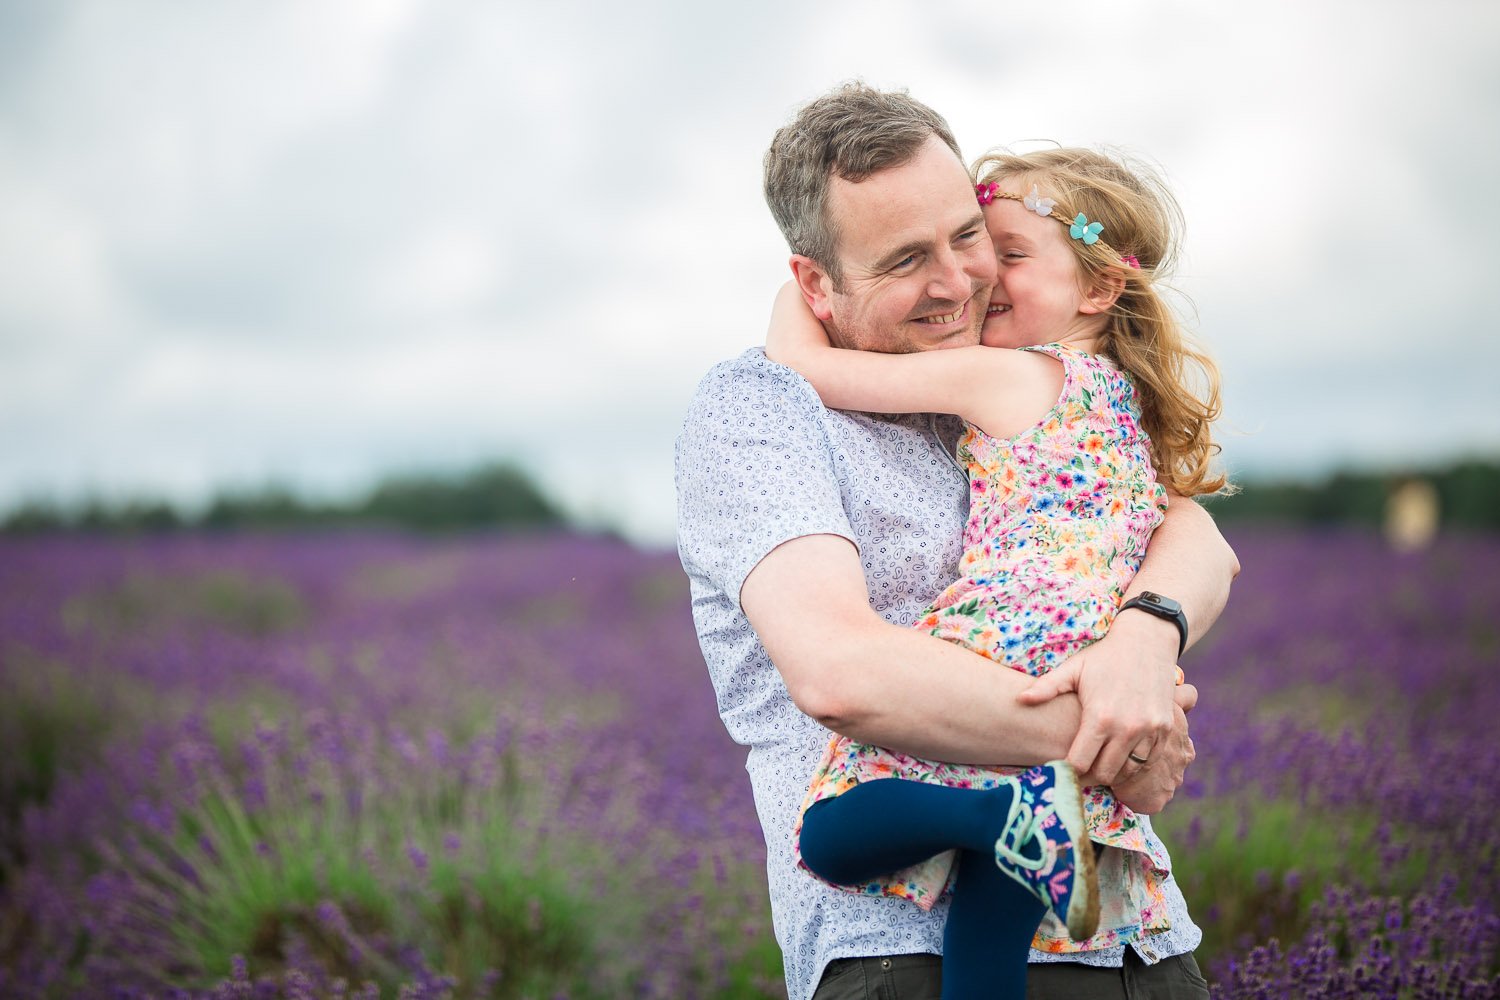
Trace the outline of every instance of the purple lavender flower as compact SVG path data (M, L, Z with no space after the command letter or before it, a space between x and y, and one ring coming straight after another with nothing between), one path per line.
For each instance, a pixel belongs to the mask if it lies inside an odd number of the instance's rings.
M687 590L674 556L602 539L550 536L425 540L375 535L0 539L0 993L158 996L421 995L717 997L734 988L781 995L763 883L764 848L738 748L724 735L687 613ZM1203 699L1191 718L1199 756L1177 801L1158 819L1191 906L1210 938L1199 956L1220 996L1495 995L1500 924L1500 816L1496 607L1500 609L1500 538L1454 537L1395 561L1370 534L1246 532L1233 539L1245 568L1225 617L1185 661ZM579 957L617 977L601 987L580 970Z

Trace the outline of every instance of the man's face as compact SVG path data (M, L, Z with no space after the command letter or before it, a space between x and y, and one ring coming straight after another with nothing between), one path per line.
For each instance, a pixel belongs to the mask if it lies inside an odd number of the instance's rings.
M971 180L955 154L935 135L908 163L876 173L858 184L832 177L827 206L837 237L843 280L841 290L830 291L828 328L835 343L842 347L900 353L977 344L996 275L996 261Z

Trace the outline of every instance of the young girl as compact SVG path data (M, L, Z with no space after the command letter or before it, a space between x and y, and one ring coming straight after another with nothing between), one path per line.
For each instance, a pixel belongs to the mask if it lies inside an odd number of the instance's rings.
M978 346L895 356L835 349L792 285L782 292L773 315L767 354L803 373L829 407L875 412L954 412L968 423L958 454L970 477L971 505L959 578L915 625L1015 669L1039 676L1105 634L1166 505L1167 490L1185 497L1221 490L1227 480L1212 469L1209 424L1219 413L1217 368L1191 346L1157 287L1175 259L1176 203L1155 179L1090 150L1059 149L1021 155L991 154L978 163L976 188L1000 267ZM797 833L801 862L816 875L855 892L901 896L929 909L955 874L943 958L943 997L1023 996L1029 945L1058 952L1098 950L1166 929L1163 883L1171 862L1150 828L1103 787L1082 788L1064 760L1027 770L937 763L835 736L812 780Z

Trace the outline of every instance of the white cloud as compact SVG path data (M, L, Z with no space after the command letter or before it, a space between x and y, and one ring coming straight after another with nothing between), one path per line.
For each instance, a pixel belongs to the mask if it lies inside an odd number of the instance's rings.
M923 8L894 0L710 7L663 0L627 6L493 4L460 0L119 5L73 0L38 18L4 21L15 43L0 45L0 340L0 504L43 488L65 495L99 487L201 498L218 483L277 478L320 491L357 488L391 467L455 465L505 452L521 455L576 508L659 540L671 535L670 443L694 384L711 363L759 340L786 254L760 198L759 161L771 134L801 102L849 76L905 87L946 114L971 155L994 143L1030 139L1121 144L1163 162L1189 217L1183 285L1199 302L1203 330L1223 364L1232 420L1257 432L1228 442L1244 466L1333 463L1350 454L1417 462L1500 441L1480 380L1500 363L1500 343L1487 310L1484 240L1500 213L1483 195L1500 165L1500 138L1481 126L1497 114L1497 13L1459 0L1429 4L1418 17L1392 2L1297 5L1281 0L1226 10L1171 0L1112 6L1078 0L1025 8L970 2ZM606 469L595 497L571 470L580 441Z
M467 316L496 293L499 280L510 265L493 232L475 225L454 220L436 220L407 241L390 249L389 259L375 266L367 284L371 290L370 307L376 313L388 313L421 321L423 317L440 320L456 316Z
M97 219L58 190L0 154L0 300L0 343L5 351L26 353L68 342L109 340L127 305L118 289L108 256L105 236ZM0 150L5 146L0 133Z

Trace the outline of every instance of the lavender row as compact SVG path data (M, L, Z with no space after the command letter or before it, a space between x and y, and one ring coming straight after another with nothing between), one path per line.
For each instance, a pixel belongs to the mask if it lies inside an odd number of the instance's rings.
M691 628L685 583L673 555L571 536L439 540L333 534L320 536L30 539L0 541L0 995L317 995L774 997L781 994L761 871L765 852L743 770L744 752L724 736ZM1191 904L1209 932L1203 957L1220 996L1483 995L1496 985L1497 750L1488 728L1499 713L1496 538L1449 538L1425 553L1394 556L1368 535L1243 534L1234 540L1246 568L1222 622L1184 664L1204 696L1192 719L1199 757L1184 793L1161 819Z
M602 541L567 538L420 543L386 538L333 537L104 543L73 539L7 545L0 584L4 705L46 726L4 725L3 789L28 801L0 840L8 856L0 937L3 993L198 990L229 974L235 927L251 973L329 990L334 982L437 987L454 961L470 976L457 990L514 996L544 980L566 984L581 959L611 957L610 968L639 995L710 995L731 978L755 979L766 921L758 868L764 860L743 778L743 753L721 733L687 619L686 592L673 559ZM33 771L40 744L60 765L42 790Z
M1448 537L1423 553L1392 554L1373 534L1261 532L1234 537L1244 568L1222 622L1184 665L1204 696L1191 721L1199 757L1179 798L1160 820L1186 891L1206 930L1207 961L1218 997L1500 996L1496 959L1500 905L1500 784L1494 780L1500 752L1491 732L1500 712L1500 580L1484 570L1500 557L1500 539L1488 536Z

